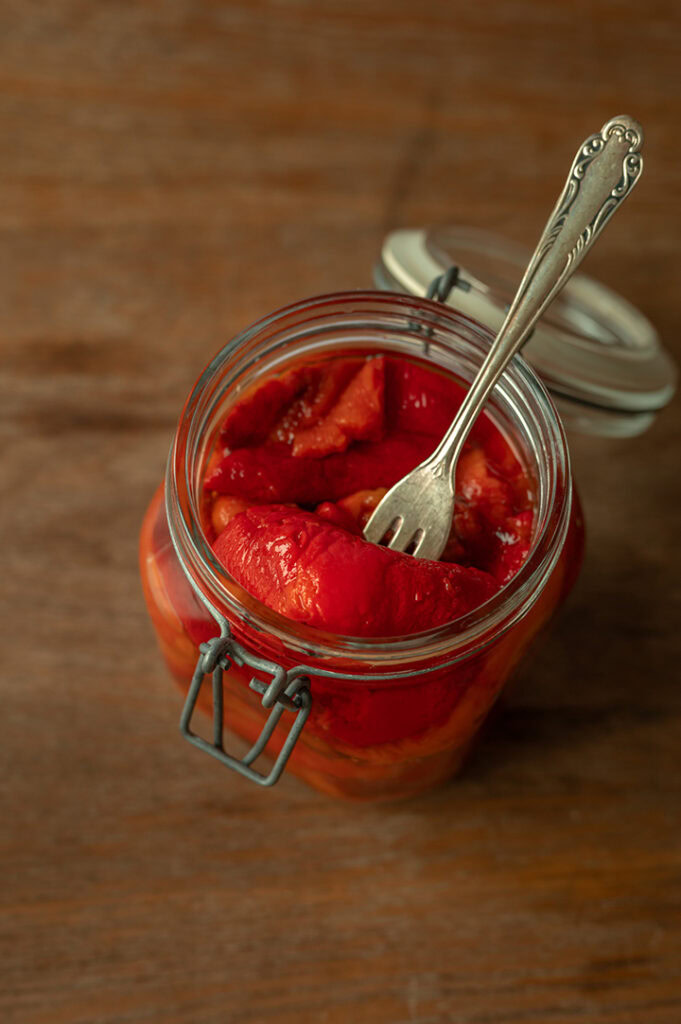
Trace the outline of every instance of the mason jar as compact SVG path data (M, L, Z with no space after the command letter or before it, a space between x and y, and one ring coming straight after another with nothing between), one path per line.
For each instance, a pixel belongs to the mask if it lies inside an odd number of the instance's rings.
M381 800L410 796L443 782L457 771L488 712L537 635L554 616L576 580L582 558L584 531L563 426L547 390L531 367L517 356L499 381L488 403L487 413L511 445L533 483L535 509L531 551L519 571L492 599L466 616L429 631L385 640L334 635L284 618L244 591L216 559L203 526L203 481L226 411L253 385L305 361L350 355L392 354L433 368L465 386L473 379L494 337L489 328L454 309L426 298L369 291L333 294L302 301L264 318L226 344L201 375L187 399L172 444L165 478L146 512L141 535L141 572L147 604L166 665L186 696L181 725L185 737L225 765L266 786L277 780L284 766L316 789L340 797ZM234 735L249 745L246 753L234 753Z

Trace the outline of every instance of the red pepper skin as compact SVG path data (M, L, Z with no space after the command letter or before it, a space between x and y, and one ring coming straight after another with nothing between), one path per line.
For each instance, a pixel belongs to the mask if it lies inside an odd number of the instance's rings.
M465 396L465 390L450 378L439 373L433 369L393 356L385 358L385 411L386 427L388 431L415 431L428 433L439 440L450 425ZM478 427L477 422L471 435L475 438ZM487 416L483 413L478 422Z
M329 420L327 435L331 437L334 414L340 404L340 422L331 446L324 451L323 431L316 442L314 434L309 437L310 454L324 455L333 450L342 450L353 439L379 436L383 423L383 391L384 363L383 356L369 361L358 357L339 360L328 364L301 366L271 378L251 389L229 410L221 427L221 441L226 447L237 448L268 442L275 445L294 446L299 436L303 436ZM308 441L302 440L300 454L309 454L305 450ZM346 439L341 432L344 427L348 427Z
M297 457L323 457L334 452L345 451L351 442L363 440L379 440L383 432L384 394L384 357L378 357L366 361L359 371L355 373L332 407L312 426L295 431L291 453Z
M302 369L296 369L280 377L274 377L259 384L230 409L223 422L220 433L222 444L231 448L259 444L265 441L279 418L305 385Z
M280 505L254 506L232 518L214 544L214 553L237 582L271 608L290 619L349 636L401 636L438 627L474 609L496 594L498 583L484 571L455 565L419 559L372 544L314 514Z
M397 357L392 356L385 359L385 420L387 432L418 432L432 435L435 447L450 425L462 402L466 392L459 384L433 370ZM504 477L525 477L525 471L502 434L484 410L476 419L469 437L470 446L484 448L486 455L497 467Z
M433 442L429 435L402 435L393 436L377 442L356 442L349 450L329 455L324 458L298 458L266 446L237 449L226 455L209 473L205 481L205 490L266 502L289 502L306 505L314 505L323 501L336 501L358 490L391 486L432 452Z

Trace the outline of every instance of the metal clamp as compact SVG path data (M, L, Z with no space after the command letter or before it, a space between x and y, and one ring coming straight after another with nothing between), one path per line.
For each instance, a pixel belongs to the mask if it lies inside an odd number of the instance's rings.
M309 680L299 666L287 671L279 664L253 655L232 638L228 626L224 622L222 634L200 645L200 653L184 706L180 722L180 731L188 741L243 776L262 786L272 786L278 781L310 712L311 702ZM253 668L272 675L269 685L254 677L250 680L249 687L261 694L263 707L272 709L256 742L241 759L228 754L224 748L223 674L232 663ZM213 739L211 743L191 731L190 724L204 679L207 674L212 674L213 714ZM265 775L250 767L263 751L284 711L294 712L296 717L283 745L269 773Z
M461 269L458 265L451 265L448 270L437 276L431 281L426 293L426 298L437 302L446 303L452 290L457 287L466 292L471 291L471 283L460 277ZM534 334L535 328L531 329L521 347L526 344ZM508 302L503 309L507 313L510 308ZM432 329L428 328L427 334L432 335Z
M446 303L453 288L458 287L465 292L470 291L471 286L469 282L460 277L460 267L457 265L452 265L446 271L441 274L436 276L431 282L426 293L426 298L435 301Z
M439 303L446 304L452 290L457 287L464 291L470 291L471 284L460 276L460 268L456 265L452 265L445 271L434 278L426 290L425 298ZM424 344L424 354L428 354L429 346L429 340L433 335L433 326L425 326L410 320L409 325L411 330L422 334L426 340Z

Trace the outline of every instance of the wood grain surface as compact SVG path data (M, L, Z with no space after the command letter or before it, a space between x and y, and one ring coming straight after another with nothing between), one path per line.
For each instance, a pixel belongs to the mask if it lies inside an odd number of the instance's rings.
M615 113L631 112L646 128L644 179L588 259L588 270L641 306L680 360L681 23L676 2L502 0L474 3L337 0L108 2L13 0L0 5L0 320L2 459L0 838L0 1020L22 1024L576 1024L677 1024L681 1019L680 403L676 401L643 437L629 441L570 439L589 524L588 559L580 582L551 636L511 689L459 781L425 798L386 808L330 802L291 778L262 793L184 744L177 730L181 702L157 656L137 577L136 540L143 509L160 477L177 414L196 375L224 341L260 315L306 295L366 285L385 230L397 226L453 222L495 228L526 244L536 239L579 141Z

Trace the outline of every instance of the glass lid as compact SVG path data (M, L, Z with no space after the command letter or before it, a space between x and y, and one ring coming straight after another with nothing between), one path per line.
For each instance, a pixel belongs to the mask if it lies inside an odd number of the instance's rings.
M649 320L624 298L588 276L576 272L550 306L521 351L549 389L567 426L582 432L610 436L633 436L648 428L658 411L669 402L675 391L676 369ZM433 279L454 265L460 270L446 303L496 331L501 325L530 257L530 252L494 234L467 227L443 227L434 229L398 230L387 236L374 277L379 288L424 296Z

